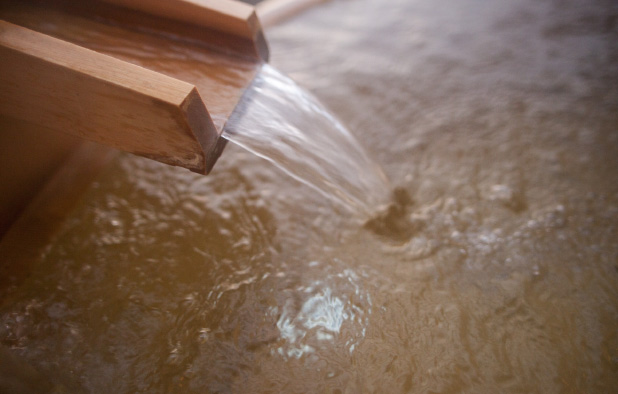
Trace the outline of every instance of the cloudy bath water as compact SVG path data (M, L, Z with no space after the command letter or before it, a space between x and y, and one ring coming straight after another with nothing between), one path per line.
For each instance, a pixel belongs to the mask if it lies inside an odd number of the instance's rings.
M494 1L359 0L326 2L267 32L275 66L317 97L343 124L390 179L396 202L365 226L321 192L291 178L264 159L230 143L208 177L123 154L99 177L64 223L56 238L39 255L39 261L26 280L4 291L0 311L0 339L5 348L73 392L164 393L245 392L334 393L524 392L529 393L612 392L618 384L618 129L617 9L614 1L500 0Z

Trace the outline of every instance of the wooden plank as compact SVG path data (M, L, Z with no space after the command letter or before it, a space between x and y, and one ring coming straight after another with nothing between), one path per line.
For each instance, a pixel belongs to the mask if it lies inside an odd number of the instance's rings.
M199 173L207 173L216 159L220 146L219 135L196 88L191 84L30 30L4 21L0 21L0 85L0 113L81 137L173 165L183 166Z

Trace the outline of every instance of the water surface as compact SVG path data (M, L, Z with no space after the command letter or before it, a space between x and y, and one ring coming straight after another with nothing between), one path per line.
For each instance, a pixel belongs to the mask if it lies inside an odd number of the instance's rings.
M267 32L275 66L312 91L346 125L399 189L399 204L372 225L360 226L322 194L292 179L266 161L230 144L208 178L129 155L121 156L94 185L63 226L56 239L40 255L40 261L26 281L9 290L0 308L0 339L4 347L63 384L96 393L165 392L297 392L526 393L613 392L618 384L618 68L618 12L614 1L500 0L496 1L357 0L329 2Z

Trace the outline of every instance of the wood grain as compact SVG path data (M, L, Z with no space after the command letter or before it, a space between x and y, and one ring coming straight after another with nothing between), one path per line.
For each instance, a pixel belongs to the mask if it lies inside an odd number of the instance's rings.
M207 173L209 166L208 154L216 148L219 135L195 87L191 84L81 47L4 21L0 21L0 82L4 88L0 92L0 113L94 141L174 165L179 165L201 173Z

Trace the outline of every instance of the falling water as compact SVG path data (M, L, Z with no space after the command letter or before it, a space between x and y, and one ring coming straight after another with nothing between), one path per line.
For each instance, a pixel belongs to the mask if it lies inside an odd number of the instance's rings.
M388 181L381 168L371 160L363 148L351 133L312 95L300 87L292 80L269 65L264 65L225 126L224 137L272 163L296 179L316 189L329 198L340 203L349 210L368 216L386 201L390 189Z

